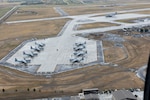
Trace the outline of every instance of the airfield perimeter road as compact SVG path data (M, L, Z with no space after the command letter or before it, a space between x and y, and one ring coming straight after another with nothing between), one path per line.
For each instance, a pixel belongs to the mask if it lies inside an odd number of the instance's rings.
M69 14L64 11L61 7L54 7L55 11L57 12L62 16L69 16Z
M144 70L148 67L146 65L138 69L137 74L137 76L143 80L144 82L145 80L146 74L146 70Z
M52 20L66 18L73 18L73 19L77 18L81 19L79 18L84 16L84 18L87 18L92 16L101 15L105 15L111 13L115 13L113 12L108 12L106 13L100 13L92 14L88 14L73 16L67 16L61 17L47 18L37 19L25 20L11 21L5 22L8 24L22 23L27 22L32 22L39 21ZM118 11L116 12L119 13L123 13L136 12L141 11L150 10L150 8L146 8L144 9L140 9L132 10Z
M98 41L100 42L96 45L98 45L98 50L99 48L98 52L99 56L98 54L99 62L100 64L104 64L105 63L103 50L103 46L102 41Z

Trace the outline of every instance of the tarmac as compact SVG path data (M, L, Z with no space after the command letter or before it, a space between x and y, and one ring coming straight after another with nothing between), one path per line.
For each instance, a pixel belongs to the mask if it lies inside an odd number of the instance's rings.
M11 57L5 62L10 63L14 65L18 65L20 63L15 61L16 60L14 59L19 57L21 59L26 56L23 53L23 51L28 51L32 50L30 48L31 46L35 46L35 41L39 43L43 43L46 44L43 51L39 52L37 56L32 59L31 58L31 63L28 64L31 65L40 65L39 69L37 70L37 74L49 74L55 71L56 66L59 64L71 64L70 61L71 55L72 55L74 51L73 49L73 45L77 42L86 42L86 46L87 54L86 58L83 61L84 64L92 62L97 61L97 45L95 40L89 40L85 38L75 36L71 34L71 33L73 26L72 22L70 22L70 23L67 28L66 26L64 31L62 35L57 37L44 39L40 40L36 40L31 42L29 42L19 50Z

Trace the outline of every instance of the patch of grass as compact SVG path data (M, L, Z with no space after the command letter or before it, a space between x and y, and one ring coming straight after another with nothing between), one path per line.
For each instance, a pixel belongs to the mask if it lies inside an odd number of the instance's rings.
M44 1L48 4L55 5L67 5L66 1L65 3L64 0L54 0L46 1L46 0Z
M143 14L150 14L150 10L144 10L146 11L140 11L134 13Z
M60 16L53 8L53 6L45 5L34 5L36 6L30 5L32 6L25 6L21 7L12 15L6 20L9 21L24 20L34 19L45 18L56 17Z
M0 52L4 52L0 54L0 58L2 58L3 57L18 45L25 40L31 39L34 38L42 39L43 38L53 37L57 35L61 30L65 24L69 19L61 19L59 20L47 21L37 22L25 23L13 24L7 25L9 24L1 24L0 27L0 48L4 48L2 49L0 49Z
M137 18L125 19L121 20L117 20L115 21L126 23L137 23L135 22L134 21L142 19L150 18L150 17L139 17Z
M1 6L0 11L0 17L1 17L11 9L13 7L4 7L2 8Z
M79 25L78 30L90 29L95 28L100 28L112 26L118 26L120 25L111 23L103 22L97 22L95 23L85 24L81 24Z
M81 15L86 14L100 13L113 12L127 10L140 9L149 8L150 4L133 4L119 5L114 5L110 4L110 6L104 7L103 6L101 3L102 6L98 5L86 5L86 6L84 5L80 6L82 5L75 6L71 6L67 7L69 6L65 7L67 6L62 7L64 11L68 13L70 15L79 15L83 14Z

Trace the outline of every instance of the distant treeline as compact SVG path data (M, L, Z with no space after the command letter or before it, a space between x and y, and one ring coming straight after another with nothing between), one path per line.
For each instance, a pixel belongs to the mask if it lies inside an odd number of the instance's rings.
M24 5L37 4L43 4L42 0L7 0L7 2L23 2L20 4Z
M20 4L23 5L28 5L39 4L43 4L42 0L21 0L24 1Z
M26 0L7 0L7 2L21 2Z

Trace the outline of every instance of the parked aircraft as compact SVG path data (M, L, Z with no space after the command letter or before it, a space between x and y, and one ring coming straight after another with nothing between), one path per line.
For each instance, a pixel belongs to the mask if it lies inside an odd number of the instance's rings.
M71 58L70 61L72 63L80 63L83 59L84 61L83 57L80 57L76 58Z
M124 31L122 32L127 32L127 29L125 28L121 29Z
M74 52L74 54L81 53L87 53L87 50L81 50L83 51L78 51Z
M28 52L23 51L23 54L29 56L30 57L34 57L35 56L31 51L30 53Z
M76 47L77 46L85 45L87 43L85 42L81 43L80 41L79 43L75 43Z
M24 59L19 59L15 58L15 62L24 63L22 64L27 64L27 61Z
M76 45L72 48L76 49L74 48L86 48L86 46L85 45L81 45L77 46Z
M44 47L46 45L43 43L38 43L36 42L34 43L40 47Z
M38 48L40 47L35 47L31 46L31 50L32 49L36 51L39 52L43 49Z
M78 51L82 50L86 48L85 46L80 46L72 48L76 51Z
M31 51L32 54L36 56L38 55L38 52L34 51Z
M116 13L118 12L113 12L115 13L111 13L104 16L106 17L113 17L118 14Z
M28 63L32 62L31 61L31 58L26 57L26 58L23 59Z
M77 56L83 56L88 52L86 51L78 51L80 52L75 52L74 55Z

